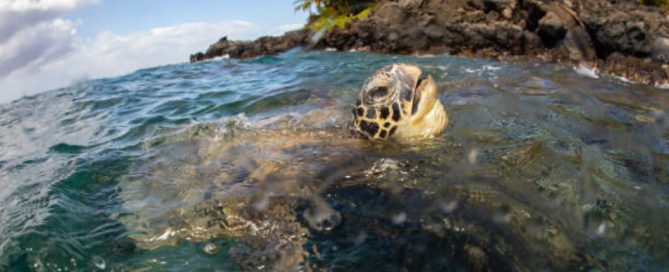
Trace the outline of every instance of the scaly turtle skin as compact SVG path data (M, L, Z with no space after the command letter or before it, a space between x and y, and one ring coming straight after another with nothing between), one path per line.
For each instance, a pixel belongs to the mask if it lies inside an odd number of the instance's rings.
M448 117L442 103L438 98L436 85L431 76L423 77L421 69L416 66L404 64L395 64L381 69L372 75L363 86L355 107L352 111L352 116L349 126L352 132L364 138L374 140L386 140L391 138L406 140L413 138L432 137L441 133L448 123Z

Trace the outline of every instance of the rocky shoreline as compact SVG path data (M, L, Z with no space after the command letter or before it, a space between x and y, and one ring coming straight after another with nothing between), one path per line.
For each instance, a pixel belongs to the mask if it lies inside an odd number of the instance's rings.
M296 47L318 50L332 48L342 51L370 51L397 54L449 54L505 60L537 60L589 66L599 71L647 84L669 86L669 20L666 14L658 8L641 5L633 0L565 0L561 1L523 0L380 0L367 18L354 21L342 29L336 27L328 31L314 32L307 28L286 33L278 37L262 37L254 41L232 41L224 37L208 48L206 52L199 52L190 56L191 63L222 56L233 58L249 58L280 53Z

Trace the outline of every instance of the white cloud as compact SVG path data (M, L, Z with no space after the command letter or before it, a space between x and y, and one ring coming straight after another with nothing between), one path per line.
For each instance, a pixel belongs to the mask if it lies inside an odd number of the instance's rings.
M97 1L98 0L2 0L0 4L0 78L14 71L41 64L68 52L72 41L76 32L74 22L57 18L64 13Z
M56 19L51 21L43 22L39 24L23 30L19 32L6 42L0 45L0 77L6 76L14 71L36 66L40 65L52 59L65 54L71 50L71 43L76 32L74 25L69 21Z
M126 35L119 35L109 32L103 32L93 40L83 42L65 58L54 62L39 70L43 73L51 73L66 69L81 75L85 74L89 77L103 77L120 75L141 68L174 63L179 63L189 61L189 54L205 49L223 33L232 37L241 36L247 33L255 31L256 27L252 23L241 21L233 21L231 22L207 23L190 23L167 27L163 27Z
M67 54L73 50L72 44L75 38L76 25L71 21L58 18L65 13L98 1L99 0L0 0L0 86L0 103L19 97L22 91L17 89L16 82L11 82L9 78L17 72L29 73L36 67L46 64Z
M33 61L33 65L27 66L13 72L0 81L0 103L7 102L23 95L29 95L42 91L67 86L75 82L91 78L114 76L121 75L142 68L173 63L188 62L190 54L204 49L223 35L227 35L233 39L249 38L259 34L256 26L250 22L240 21L228 21L224 22L210 23L198 22L158 28L126 35L121 35L109 32L103 32L93 39L87 40L71 39L72 43L63 45L67 52L56 58L47 58L49 61Z
M0 3L0 44L4 43L18 33L24 30L49 21L53 21L63 14L89 4L98 2L98 0L2 0Z
M280 25L278 28L279 31L284 32L296 30L300 29L304 27L304 24L298 23L291 23L293 24L288 24Z

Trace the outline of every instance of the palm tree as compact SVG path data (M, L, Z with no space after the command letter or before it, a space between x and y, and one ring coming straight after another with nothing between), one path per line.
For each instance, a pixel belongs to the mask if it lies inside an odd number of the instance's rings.
M315 30L330 29L336 26L343 28L347 24L354 19L364 18L376 2L376 0L295 0L295 11L308 11L310 15L308 26Z

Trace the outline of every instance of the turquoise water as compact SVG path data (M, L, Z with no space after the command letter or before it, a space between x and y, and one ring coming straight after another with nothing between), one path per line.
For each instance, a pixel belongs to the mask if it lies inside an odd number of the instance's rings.
M354 53L293 51L282 55L248 60L224 60L148 68L120 77L94 80L0 105L0 271L129 271L274 269L389 270L481 269L508 270L669 270L669 211L669 91L606 77L595 79L578 74L570 67L533 63L506 63L448 56L420 57ZM443 136L415 143L373 145L349 138L342 126L362 84L373 71L395 61L416 64L435 78L451 121ZM270 215L240 222L278 226L291 225L302 231L297 239L278 227L266 232L213 228L209 223L218 216L200 210L217 205L251 206ZM316 214L330 216L327 228L313 222ZM218 253L203 253L205 245L215 245ZM266 246L280 240L286 247ZM302 194L303 188L319 188Z

